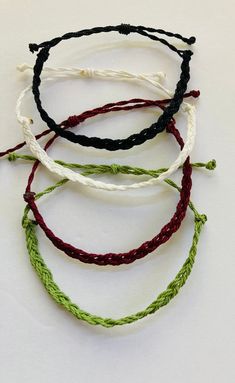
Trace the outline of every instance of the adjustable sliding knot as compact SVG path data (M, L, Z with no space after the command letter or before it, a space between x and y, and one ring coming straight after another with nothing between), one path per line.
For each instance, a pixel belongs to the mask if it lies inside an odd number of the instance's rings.
M121 24L120 26L119 24L118 30L120 34L122 34L127 35L131 33L131 25L129 24Z
M116 164L112 164L111 163L110 168L111 173L115 175L119 173L120 171L120 167L121 169L120 165Z
M70 127L74 127L81 121L77 118L79 117L75 115L71 116L67 119L67 120L63 122L63 126Z
M32 192L27 192L25 193L24 193L23 197L25 201L25 202L29 203L29 202L34 200L35 198L36 193Z
M80 74L81 77L90 78L92 78L94 75L94 70L90 68L84 68L86 69L81 69Z

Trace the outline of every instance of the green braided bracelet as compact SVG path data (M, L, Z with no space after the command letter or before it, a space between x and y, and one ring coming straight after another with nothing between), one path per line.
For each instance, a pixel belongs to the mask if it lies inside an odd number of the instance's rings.
M105 318L95 315L83 310L70 300L68 296L63 293L55 282L52 274L45 263L39 251L37 238L35 228L36 223L28 218L29 209L26 205L22 221L22 224L25 231L27 247L31 263L41 281L49 294L54 300L68 311L74 315L77 319L82 320L92 325L100 325L104 327L113 327L119 325L123 325L132 323L156 312L161 307L169 303L178 293L180 289L185 283L191 272L195 260L199 238L202 228L207 219L205 215L199 214L190 200L189 206L194 214L194 233L191 246L188 257L179 271L173 280L161 294L148 306L143 310L131 315L119 319ZM114 173L143 174L147 174L156 177L166 169L152 170L147 170L139 168L133 168L129 166L113 165L90 165L68 164L60 162L63 166L84 169L86 174ZM64 179L47 188L42 192L37 194L35 198L38 199L66 183L68 179ZM216 164L215 159L205 164L201 163L191 164L195 167L204 167L211 170L215 168ZM19 156L12 153L8 159L13 160L20 158L34 160L32 156ZM166 183L179 191L181 190L171 179L165 179Z

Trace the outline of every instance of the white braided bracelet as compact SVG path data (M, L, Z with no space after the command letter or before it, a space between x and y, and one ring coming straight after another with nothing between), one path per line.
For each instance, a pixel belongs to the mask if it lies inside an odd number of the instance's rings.
M167 171L160 174L158 178L154 178L149 180L129 185L118 185L101 182L77 173L70 169L64 167L53 160L39 144L36 139L31 130L32 119L21 115L21 106L24 96L31 90L32 86L30 85L21 92L16 105L16 112L17 118L22 127L25 140L31 151L42 164L53 173L55 173L61 177L66 178L74 182L78 182L89 187L111 191L134 189L151 186L161 182L175 172L185 161L190 154L194 146L196 130L195 115L195 107L192 105L183 101L181 108L183 112L187 114L188 128L184 147L177 158ZM153 85L164 92L166 95L171 97L174 94L158 82L166 76L161 72L154 74L136 74L124 71L110 70L78 69L80 68L55 68L45 67L45 71L52 73L53 77L44 78L43 81L49 81L57 77L71 77L69 76L84 77L115 78L125 80L139 80L144 81ZM18 70L23 71L27 69L32 69L32 67L26 64L18 65Z

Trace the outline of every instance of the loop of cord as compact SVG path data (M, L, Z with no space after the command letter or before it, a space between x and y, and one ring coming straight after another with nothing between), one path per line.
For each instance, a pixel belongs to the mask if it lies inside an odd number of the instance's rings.
M135 189L154 185L161 182L175 172L185 161L191 152L194 146L196 130L195 113L195 107L183 101L182 107L182 111L187 114L188 125L186 141L184 147L176 159L171 165L166 172L162 173L159 178L132 184L133 185L120 185L110 184L84 177L83 175L76 173L70 169L65 169L59 164L54 162L37 142L37 137L34 136L31 130L31 119L25 120L21 113L21 105L25 95L31 89L30 85L21 92L21 93L17 101L16 110L17 118L22 127L25 140L31 151L37 158L47 169L63 178L67 178L74 182L78 182L84 185L95 188L110 191L122 191L130 189ZM136 78L140 79L145 83L149 83L155 86L169 96L171 96L172 92L165 88L157 81L153 79L153 75L145 75L145 76L128 73L129 78ZM81 122L80 117L72 116L69 121L64 122L60 125L74 126ZM184 98L192 96L193 97L198 97L200 93L199 91L194 91L184 94ZM157 106L158 105L170 103L173 99L167 99L160 101L155 101ZM147 102L147 100L137 99L127 101L137 102L141 104L143 102ZM44 81L51 80L51 78L45 78ZM109 106L114 105L114 102L106 105ZM153 101L148 101L149 105ZM121 103L116 104L118 105L122 105L122 101Z
M50 228L46 224L37 206L35 199L35 194L31 189L32 184L39 164L36 160L28 179L28 184L25 191L24 198L34 215L35 220L39 225L47 236L55 246L69 256L85 263L93 263L101 266L110 265L117 266L123 264L128 264L147 255L152 252L162 244L168 241L171 237L179 228L185 216L189 200L192 183L191 178L192 168L190 164L189 158L187 158L183 166L182 188L180 192L180 199L178 203L174 214L170 221L163 227L159 234L155 236L152 240L147 241L137 248L124 253L115 253L99 254L89 253L81 249L79 249L65 242L54 234ZM174 126L175 122L174 120L168 125L167 130L169 133L173 134L182 150L184 144L179 132ZM55 135L48 142L45 147L45 151L47 151L54 141L59 136ZM93 111L93 116L100 113L100 108ZM102 113L107 113L113 110L112 108L106 108ZM86 112L83 113L82 122L86 117ZM122 106L120 106L118 110L122 110ZM118 171L117 166L114 171ZM164 106L159 106L164 109ZM158 173L157 177L161 175Z
M147 316L153 314L162 307L166 305L177 295L179 291L186 282L192 270L195 261L199 239L202 228L208 218L203 214L198 213L192 202L189 202L189 206L194 214L194 232L192 242L187 259L185 261L173 280L168 285L165 290L158 295L156 299L145 308L133 314L116 319L103 317L96 315L84 310L79 306L71 301L71 300L60 288L55 282L52 274L41 255L39 249L38 241L36 233L35 222L28 218L28 210L26 207L22 221L22 224L25 231L26 243L31 264L46 290L54 301L74 316L76 319L84 321L91 325L99 325L108 328L130 324L142 319ZM181 190L172 180L165 180L166 183L178 190ZM36 197L45 194L53 190L54 186L35 196Z
M90 29L86 29L81 31L68 33L62 36L40 44L30 44L30 50L33 52L39 49L33 71L34 72L32 84L32 90L37 108L42 119L52 131L72 142L77 143L83 146L92 147L99 149L105 149L110 151L123 150L127 150L137 145L139 145L153 138L159 133L163 131L171 120L174 114L177 113L183 100L183 96L187 89L187 85L190 78L190 69L189 65L193 52L189 50L181 51L167 41L149 33L150 30L158 33L158 29L148 28L141 26L135 26L126 24L115 26L97 27ZM154 41L160 42L176 53L182 58L180 78L176 86L174 94L171 101L157 121L148 128L144 129L138 134L133 134L127 138L123 139L116 139L93 137L88 137L84 135L77 135L70 131L65 131L50 117L42 106L40 95L41 74L43 69L44 63L48 60L50 49L60 43L61 41L84 36L89 36L93 34L107 32L117 31L123 34L137 33ZM191 44L195 42L195 39L189 39L187 43ZM177 37L182 39L180 35L176 34ZM167 32L165 34L169 36ZM164 33L163 31L159 33Z

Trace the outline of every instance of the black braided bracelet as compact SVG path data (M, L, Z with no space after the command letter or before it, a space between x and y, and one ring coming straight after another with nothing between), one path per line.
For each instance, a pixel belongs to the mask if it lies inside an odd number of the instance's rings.
M148 32L155 32L160 34L164 34L169 37L175 37L191 45L196 41L195 37L185 38L179 34L176 34L159 29L149 28L142 26L135 26L127 24L122 24L115 26L96 27L91 29L86 29L76 32L67 33L60 37L57 37L49 41L46 41L40 44L29 44L29 48L32 53L40 49L33 69L34 73L32 86L32 90L38 110L43 121L47 123L48 127L58 135L67 139L72 142L77 143L83 146L91 147L113 151L121 149L126 150L143 143L148 140L153 138L159 133L163 131L172 118L174 114L178 111L183 100L183 96L187 89L187 85L190 78L190 70L189 63L193 53L189 50L180 50L165 40ZM123 35L127 35L131 33L137 33L147 37L154 41L158 41L165 45L170 49L175 52L182 58L180 79L177 84L174 95L171 101L157 121L148 128L144 129L138 134L133 134L127 138L123 139L116 139L93 137L88 137L84 135L77 135L70 131L65 130L52 119L43 108L41 102L39 89L41 82L40 76L44 65L48 58L50 49L58 44L63 40L67 40L71 38L76 38L104 32L110 32L116 31Z

